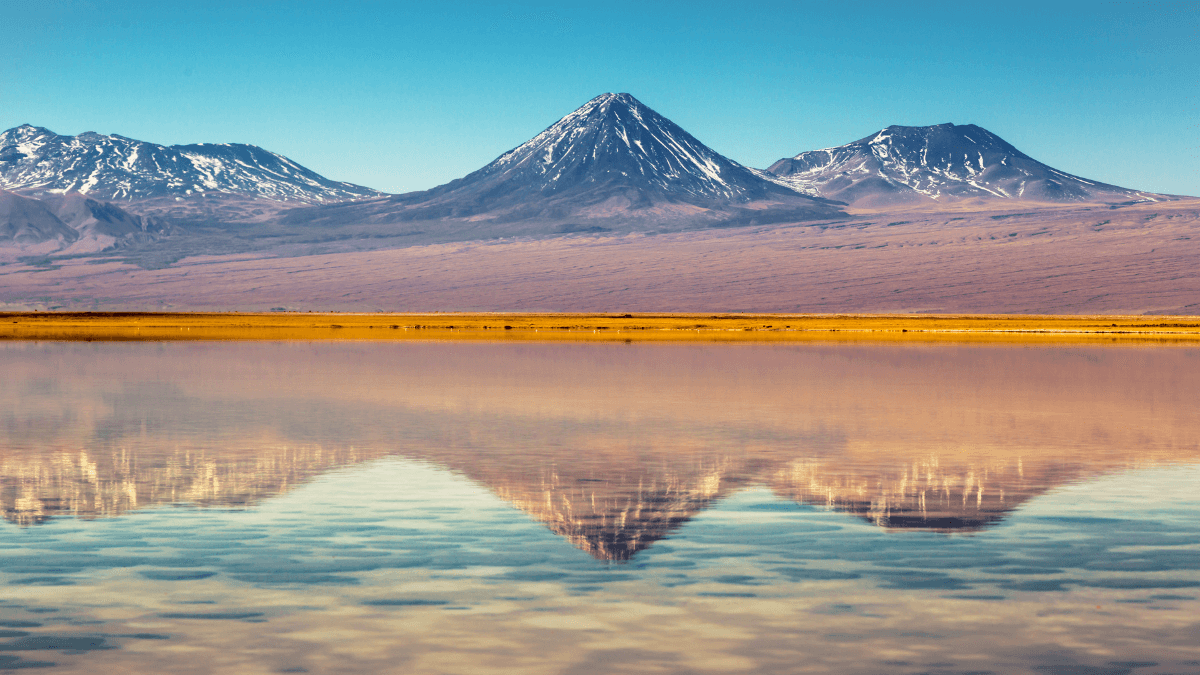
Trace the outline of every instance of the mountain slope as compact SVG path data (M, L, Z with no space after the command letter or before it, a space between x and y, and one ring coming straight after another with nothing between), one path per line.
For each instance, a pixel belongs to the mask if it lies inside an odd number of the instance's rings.
M457 230L477 236L489 233L500 235L616 229L689 229L694 227L836 218L843 216L833 203L804 195L720 155L630 95L609 93L596 97L537 136L467 176L433 189L363 203L291 212L286 221L297 224L378 223L443 220L442 232Z
M1029 157L999 137L976 125L941 124L922 127L890 126L873 135L839 147L811 151L777 161L766 170L800 191L861 206L950 201L973 198L1057 202L1161 200L1164 196L1091 181L1062 172Z
M69 244L80 237L77 232L62 222L47 206L38 200L24 197L9 191L0 189L0 243L31 244L57 240L61 244Z
M77 193L45 196L39 199L21 195L5 190L0 190L0 247L23 249L31 245L38 245L37 254L75 254L92 253L155 241L170 228L157 219L132 214L111 203L98 201Z
M156 241L172 229L159 219L131 213L110 202L101 202L78 193L69 193L60 195L46 195L40 200L66 225L78 233L79 239L63 252L73 254L96 252Z
M518 188L517 193L504 194L508 202L533 194L551 196L597 192L605 186L629 186L648 197L659 196L700 203L709 200L749 201L790 195L751 171L711 150L682 129L628 94L601 94L532 139L473 174L430 192L444 194L474 188L484 194L501 185Z
M58 193L79 192L101 200L130 200L218 193L273 200L306 203L325 203L379 196L383 193L365 187L329 180L282 156L251 145L235 144L207 144L164 146L113 135L88 132L74 136L62 136L43 128L23 125L0 134L0 189Z

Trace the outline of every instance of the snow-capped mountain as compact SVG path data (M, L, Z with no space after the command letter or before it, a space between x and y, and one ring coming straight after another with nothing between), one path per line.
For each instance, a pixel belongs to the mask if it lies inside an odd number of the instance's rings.
M164 146L123 137L86 132L75 136L62 136L43 128L23 125L0 134L0 188L25 192L57 193L78 192L101 200L133 200L163 197L183 197L214 193L281 201L317 204L380 196L380 192L357 185L329 180L285 157L248 144L203 144Z
M434 189L356 204L292 212L287 220L294 223L388 222L460 219L479 235L487 223L537 223L554 231L585 231L598 229L685 228L725 224L843 217L839 209L827 200L800 194L779 180L724 157L627 93L609 93L598 96L536 136L475 172ZM517 226L496 230L497 235L527 233Z
M656 194L681 200L742 202L781 196L792 197L743 166L716 153L678 126L626 93L606 93L595 98L528 141L479 170L438 190L449 192L475 185L489 186L504 183L520 187L522 192L552 195L609 186L631 186L648 195Z
M799 191L862 206L871 206L932 201L944 202L968 198L1003 199L1049 202L1161 200L1163 195L1127 189L1070 175L1034 160L991 132L976 125L946 124L918 127L890 126L875 134L843 146L806 152L778 161L766 170Z

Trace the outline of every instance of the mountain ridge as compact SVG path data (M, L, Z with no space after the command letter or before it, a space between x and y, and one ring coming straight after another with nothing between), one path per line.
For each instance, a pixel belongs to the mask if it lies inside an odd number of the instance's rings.
M78 192L97 199L125 201L166 197L186 197L215 193L286 202L323 203L383 195L379 191L326 178L285 157L253 145L205 143L167 146L134 139L117 134L105 135L90 131L73 136L60 135L43 127L24 124L0 133L0 188L34 194Z

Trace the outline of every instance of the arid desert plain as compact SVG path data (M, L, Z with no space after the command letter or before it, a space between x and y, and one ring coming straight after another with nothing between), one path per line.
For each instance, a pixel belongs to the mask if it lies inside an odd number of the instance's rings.
M857 212L845 221L665 233L584 234L543 239L506 239L438 244L371 251L328 251L310 245L300 254L286 249L224 256L196 255L155 270L122 261L122 252L42 263L10 261L0 267L0 309L88 311L243 311L298 310L368 312L488 311L625 312L1140 314L1200 314L1200 200L1113 207L1106 205L998 207L991 205Z

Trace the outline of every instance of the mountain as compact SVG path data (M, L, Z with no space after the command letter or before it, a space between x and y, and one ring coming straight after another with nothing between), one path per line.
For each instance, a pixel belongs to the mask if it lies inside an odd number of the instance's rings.
M147 225L141 218L132 214L109 202L101 202L78 193L69 193L60 195L47 195L40 199L63 223L83 236L98 236L121 237L147 230Z
M0 190L0 242L20 246L35 244L53 243L53 247L40 251L69 254L90 253L154 240L168 228L156 219L134 215L111 203L98 201L77 193L46 196L40 199L23 196L7 190Z
M66 225L41 201L25 197L6 190L0 190L0 243L34 244L57 240L62 245L68 244L79 238L78 232Z
M78 193L45 195L41 200L64 224L78 234L78 240L62 252L71 254L92 253L157 241L172 230L171 226L159 218L131 213L113 203L99 201Z
M863 206L883 206L934 201L943 202L972 198L1021 200L1038 202L1157 201L1164 196L1091 181L1057 170L1029 157L996 135L976 125L946 124L918 127L890 126L875 134L843 146L806 152L777 161L766 170L804 193Z
M606 93L591 100L532 139L463 178L432 189L349 205L338 205L290 212L284 222L315 225L440 221L439 233L457 232L463 238L584 231L653 229L661 230L836 218L845 217L831 201L800 194L771 176L737 163L710 149L674 123L625 93Z
M86 132L75 136L62 136L43 128L24 125L0 133L0 188L30 192L55 193L79 192L100 200L135 200L166 197L184 197L215 193L269 200L317 204L373 197L384 194L366 187L329 180L283 156L247 144L201 144L164 146L123 137Z

